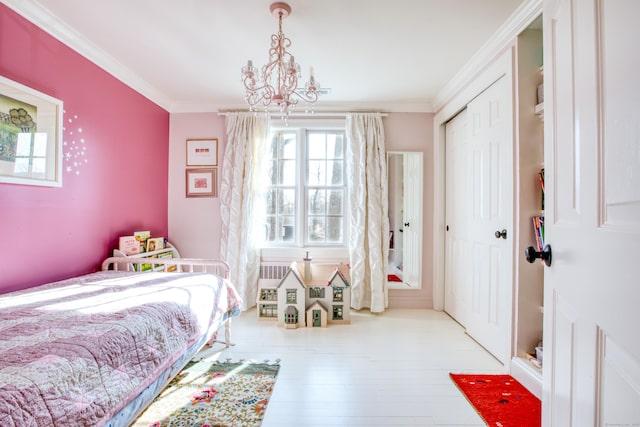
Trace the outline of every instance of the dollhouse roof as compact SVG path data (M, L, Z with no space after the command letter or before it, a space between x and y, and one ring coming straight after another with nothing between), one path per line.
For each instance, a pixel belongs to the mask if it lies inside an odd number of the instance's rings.
M293 263L292 266L285 274L280 282L277 286L277 288L278 288L284 284L287 280L291 274L294 278L295 276L295 281L299 284L301 288L305 288L302 278L296 268L293 268Z
M337 273L339 275L346 286L349 286L349 275L348 266L341 264L338 268L336 263L329 263L325 264L321 263L315 263L311 262L311 279L305 278L303 273L304 271L304 263L296 263L296 268L302 282L307 288L312 287L330 286Z
M314 301L304 310L308 312L310 310L315 309L313 308L318 307L325 312L327 312L329 311L327 307L320 301Z

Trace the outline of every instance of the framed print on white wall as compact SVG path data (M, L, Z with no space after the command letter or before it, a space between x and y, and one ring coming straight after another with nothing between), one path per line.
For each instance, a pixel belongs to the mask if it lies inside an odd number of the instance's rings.
M217 195L216 168L197 168L192 169L186 169L186 197L216 197Z
M187 161L186 162L187 166L217 166L218 164L217 160L218 142L217 138L210 138L206 139L187 139L186 143L187 155Z
M60 187L62 183L62 130L63 102L59 100L4 77L0 75L0 182L18 184Z

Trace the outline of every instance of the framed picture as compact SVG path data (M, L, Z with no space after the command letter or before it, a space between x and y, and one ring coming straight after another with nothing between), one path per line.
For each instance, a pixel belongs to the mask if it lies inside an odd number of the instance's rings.
M62 183L62 131L63 103L59 100L1 76L0 77L0 182L8 183L60 187Z
M216 176L217 172L217 168L200 168L196 169L186 169L186 197L217 197L217 181Z
M214 137L209 139L187 139L187 166L217 166L218 164L217 160L218 156L217 152L218 148L218 140Z

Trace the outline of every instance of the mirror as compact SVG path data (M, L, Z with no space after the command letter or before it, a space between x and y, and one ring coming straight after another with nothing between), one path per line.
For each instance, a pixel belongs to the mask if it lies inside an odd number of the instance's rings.
M422 176L423 152L387 152L387 161L390 235L389 235L388 284L389 288L421 288L422 240Z

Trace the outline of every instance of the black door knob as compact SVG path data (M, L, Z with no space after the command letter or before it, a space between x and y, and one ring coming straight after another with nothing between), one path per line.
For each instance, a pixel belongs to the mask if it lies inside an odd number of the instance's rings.
M551 265L552 259L552 251L550 245L545 245L542 252L536 251L534 247L530 246L525 250L525 255L526 259L529 263L533 263L537 259L542 259L548 267Z
M409 224L411 223L408 222L404 223L405 228L406 227L409 227L411 225Z
M507 230L505 229L501 230L501 231L499 230L494 233L494 234L497 239L501 238L506 239L507 237Z

